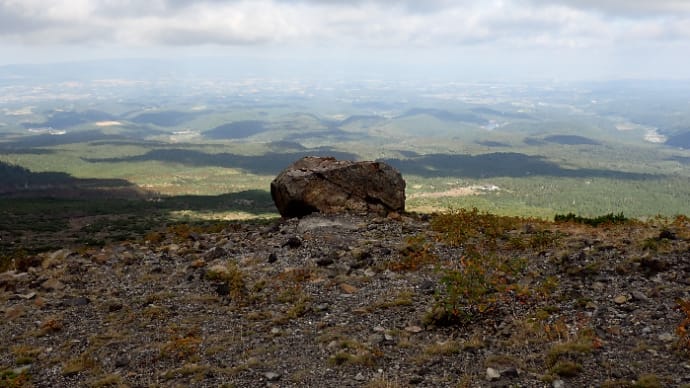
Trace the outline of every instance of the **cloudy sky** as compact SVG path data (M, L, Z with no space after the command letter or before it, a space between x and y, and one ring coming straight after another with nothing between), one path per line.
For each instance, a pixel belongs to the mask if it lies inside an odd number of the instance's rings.
M99 59L137 58L230 58L248 63L301 64L306 68L370 74L429 75L467 80L647 78L653 79L690 78L690 0L276 0L0 0L0 65Z

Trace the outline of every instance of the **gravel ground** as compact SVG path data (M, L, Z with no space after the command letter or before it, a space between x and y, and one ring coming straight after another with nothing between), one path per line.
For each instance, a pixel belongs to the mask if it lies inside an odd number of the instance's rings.
M690 327L681 305L690 298L690 254L687 223L678 223L665 227L649 222L595 228L572 224L546 224L553 243L501 252L525 262L516 279L505 273L506 281L520 286L485 309L476 306L471 318L449 325L433 317L449 296L442 280L448 270L463 268L463 246L450 244L431 228L429 216L407 215L382 218L362 215L312 216L301 219L277 220L270 224L249 221L216 228L172 227L136 242L126 242L97 249L70 247L34 256L25 270L0 273L0 354L1 386L68 387L72 386L319 387L479 387L682 386L690 383L690 343L681 330ZM508 234L532 241L546 232L527 221Z

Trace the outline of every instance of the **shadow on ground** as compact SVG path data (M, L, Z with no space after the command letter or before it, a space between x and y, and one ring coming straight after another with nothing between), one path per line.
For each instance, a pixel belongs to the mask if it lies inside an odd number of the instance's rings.
M601 177L630 180L639 180L660 178L659 175L626 172L611 170L585 169L566 169L539 156L532 156L520 153L502 152L477 155L434 154L424 155L414 155L408 154L409 158L405 159L385 159L381 160L399 169L404 175L415 175L429 177L457 177L476 178L543 176L566 177Z
M83 160L92 163L109 163L155 161L183 164L193 166L208 166L232 168L238 168L254 174L267 175L276 175L295 161L305 156L331 156L343 160L355 160L359 158L356 154L336 151L329 149L318 149L289 153L272 152L259 156L248 156L226 153L210 154L194 150L180 149L154 149L142 155L120 158L103 158L99 159L83 158Z

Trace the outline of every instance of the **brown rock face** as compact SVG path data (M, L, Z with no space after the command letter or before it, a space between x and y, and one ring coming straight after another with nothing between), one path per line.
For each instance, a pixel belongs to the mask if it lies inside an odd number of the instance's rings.
M405 182L399 172L387 164L378 162L365 162L339 161L331 157L304 157L294 163L278 175L271 183L271 195L282 217L301 217L314 212L329 213L352 212L372 212L384 214L404 211L405 199Z

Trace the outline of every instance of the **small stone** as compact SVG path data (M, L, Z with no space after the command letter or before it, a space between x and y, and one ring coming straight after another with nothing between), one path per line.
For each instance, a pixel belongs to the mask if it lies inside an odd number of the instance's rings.
M30 292L26 294L17 294L17 298L18 297L22 299L27 299L25 300L33 299L36 295L36 293L34 292Z
M564 388L565 386L565 384L563 380L557 379L559 380L554 380L552 383L552 387L555 388Z
M290 248L294 249L298 248L302 245L302 241L299 237L293 236L292 236L282 245L283 247L287 246Z
M342 291L346 294L353 294L357 292L358 290L357 288L353 286L346 283L341 283L340 286L341 291Z
M210 249L205 253L205 258L209 260L217 259L221 258L226 257L228 253L227 252L226 250L220 247L214 247Z
M378 334L373 334L368 337L368 340L369 344L374 345L379 345L384 342L385 339L383 335L376 333Z
M514 367L510 367L506 369L500 371L500 374L502 377L515 378L519 377L519 371Z
M373 328L374 333L375 332L385 332L386 329L382 326L380 325L378 325Z
M264 375L267 380L273 382L273 381L277 381L282 377L281 374L273 372L266 372Z
M385 332L384 337L385 341L392 342L390 341L394 341L394 336L392 334L386 333Z
M49 291L61 290L65 288L64 284L58 280L54 278L50 278L42 283L41 286L44 290Z
M317 267L318 266L328 266L334 263L333 259L330 257L322 257L316 260Z
M659 340L665 342L670 342L674 341L674 337L672 334L668 333L663 333L658 336L658 338Z
M430 280L425 280L420 284L419 288L422 293L425 294L429 295L435 293L436 283Z
M629 299L629 298L627 295L623 294L620 295L619 295L614 298L614 302L617 304L622 304L626 303Z
M420 326L412 325L407 327L406 326L405 331L406 331L414 334L422 332L423 330Z
M13 369L11 370L13 374L18 375L19 375L27 371L31 368L32 365L31 364L27 364Z
M215 289L216 287L216 292L221 296L225 296L229 295L230 290L229 285L227 282L224 282L216 284Z
M630 294L632 294L632 296L635 300L644 301L648 301L649 299L645 294L639 291L634 291Z
M366 378L361 372L359 373L355 376L355 380L359 381L363 381L367 379Z
M374 277L376 273L373 269L369 268L368 268L364 271L364 275L367 277Z
M113 365L117 368L120 368L128 366L130 361L128 356L126 355L121 355L115 359L115 364Z
M68 306L83 306L87 305L91 302L89 298L83 297L79 297L75 298L71 298L63 300L63 305Z
M496 381L500 379L501 378L501 374L495 369L489 367L486 371L486 380L489 381Z
M201 268L205 266L206 265L206 261L205 260L200 258L195 260L191 263L191 267L196 268Z
M661 231L659 235L659 239L676 240L677 238L677 236L672 232L666 229L665 229Z
M281 333L281 329L276 327L275 327L271 329L271 334L276 335L282 334Z

